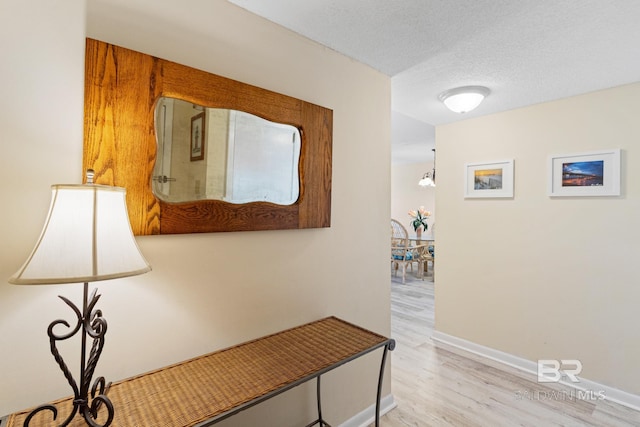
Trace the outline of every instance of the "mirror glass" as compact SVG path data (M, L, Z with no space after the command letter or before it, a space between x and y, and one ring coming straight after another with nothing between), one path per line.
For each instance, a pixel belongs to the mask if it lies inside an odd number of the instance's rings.
M290 205L296 202L299 196L299 167L301 136L299 129L293 126L269 121L248 113L231 109L209 108L174 98L161 97L156 104L155 115L155 130L158 147L157 158L153 173L153 193L161 200L172 203L190 202L204 199L225 201L236 204L260 201L270 202L281 205Z

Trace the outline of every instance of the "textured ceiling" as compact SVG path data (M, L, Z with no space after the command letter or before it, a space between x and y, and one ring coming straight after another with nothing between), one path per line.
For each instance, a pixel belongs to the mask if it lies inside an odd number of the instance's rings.
M392 77L392 156L394 162L423 161L432 157L434 126L634 82L640 81L640 0L417 0L227 0L233 3L370 66ZM463 85L485 85L493 91L475 111L461 115L451 112L437 99L438 93Z

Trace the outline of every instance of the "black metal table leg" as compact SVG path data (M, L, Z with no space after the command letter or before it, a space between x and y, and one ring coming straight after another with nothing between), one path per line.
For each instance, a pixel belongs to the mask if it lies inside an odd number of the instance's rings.
M379 376L377 391L376 403L375 416L375 427L379 427L380 410L381 400L382 387L387 355L387 351L392 351L395 347L395 340L390 340L388 344L384 346Z
M326 422L325 422L322 416L321 395L321 377L319 374L316 378L317 384L316 383L317 402L317 406L318 416L317 420L304 427L311 427L317 425L321 427L332 427Z
M320 427L324 427L325 425L322 415L321 400L321 376L317 376L317 404L318 416L318 420Z

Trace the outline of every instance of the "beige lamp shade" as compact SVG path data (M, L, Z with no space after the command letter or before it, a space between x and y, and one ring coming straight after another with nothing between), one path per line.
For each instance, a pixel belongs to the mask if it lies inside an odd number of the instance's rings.
M50 210L40 237L33 251L25 263L8 281L14 284L54 284L98 281L141 274L150 271L151 268L141 253L134 238L128 218L124 188L90 184L83 185L53 185Z

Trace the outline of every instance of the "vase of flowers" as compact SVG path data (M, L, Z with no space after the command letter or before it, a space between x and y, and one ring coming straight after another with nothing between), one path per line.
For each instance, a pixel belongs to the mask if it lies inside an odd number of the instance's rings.
M427 218L432 214L430 212L425 210L423 205L417 210L411 210L407 213L412 219L410 223L416 233L416 235L419 239L421 236L423 228L426 231L428 228Z

